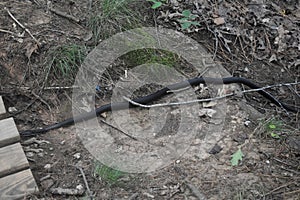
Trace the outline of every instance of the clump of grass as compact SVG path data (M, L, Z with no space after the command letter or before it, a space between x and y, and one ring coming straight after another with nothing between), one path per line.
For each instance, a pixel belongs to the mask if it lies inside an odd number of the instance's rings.
M119 179L125 176L126 174L127 173L117 170L116 170L105 165L97 161L96 161L94 165L94 167L93 176L102 180L111 185L118 183Z
M94 43L98 43L100 39L104 39L118 32L128 30L133 28L140 27L139 23L140 24L142 16L136 11L132 10L132 7L138 5L137 0L102 0L96 12L98 14L91 16L88 22L88 26L91 30L93 34L93 39Z
M65 45L57 48L53 51L52 56L52 60L51 67L53 71L55 76L58 78L62 77L63 78L69 78L71 79L75 77L78 70L78 69L83 62L87 54L87 50L84 46L74 45Z

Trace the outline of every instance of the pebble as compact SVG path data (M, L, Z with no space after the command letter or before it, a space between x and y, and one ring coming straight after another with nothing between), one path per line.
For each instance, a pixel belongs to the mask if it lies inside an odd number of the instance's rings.
M44 169L50 169L52 167L51 164L46 164L44 167Z
M75 153L73 156L74 158L79 159L81 158L81 154L79 153Z

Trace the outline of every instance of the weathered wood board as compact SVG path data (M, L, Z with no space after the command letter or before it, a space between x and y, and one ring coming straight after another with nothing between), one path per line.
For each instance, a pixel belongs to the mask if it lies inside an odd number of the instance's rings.
M9 119L4 119L0 121L0 148L4 146L6 146L17 142L20 140L20 136L15 124L13 118L7 118Z
M26 195L39 191L33 176L29 168L29 164L26 157L21 145L19 142L20 140L20 136L14 121L13 118L9 118L0 120L0 200L6 200L25 199ZM1 96L0 97L0 115L2 116L6 112Z
M25 196L32 193L37 192L38 192L38 189L36 183L30 170L29 169L1 178L0 179L0 199L7 200L24 199Z
M20 143L16 143L11 145L0 148L0 178L10 174L18 172L25 169L29 168L29 164L25 155L23 151L22 147Z
M2 97L0 95L0 115L6 113L6 111L3 101Z

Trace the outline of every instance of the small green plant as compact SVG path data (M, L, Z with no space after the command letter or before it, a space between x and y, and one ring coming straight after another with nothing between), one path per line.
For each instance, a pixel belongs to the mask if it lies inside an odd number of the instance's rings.
M78 69L84 60L87 54L87 50L84 46L74 45L65 45L57 48L53 51L52 62L51 66L54 71L54 73L57 77L61 77L61 76L65 78L68 77L72 77L76 74Z
M273 138L278 139L280 138L280 134L279 133L282 129L282 122L278 120L274 119L270 120L266 125L266 130L269 135Z
M117 170L116 170L105 165L104 165L97 161L94 166L94 174L93 172L94 177L97 177L106 182L109 184L113 184L117 183L119 179L125 175L127 173Z
M163 4L164 3L168 0L155 1L157 0L146 0L153 3L154 4L150 7L153 9L156 9L162 6Z
M181 27L183 30L187 29L191 26L193 25L196 26L200 26L200 24L198 22L192 21L195 20L197 16L192 14L190 10L184 10L182 11L183 19L182 17L179 21L181 25Z
M233 166L237 166L240 160L241 162L244 155L241 150L240 148L232 155L231 164Z

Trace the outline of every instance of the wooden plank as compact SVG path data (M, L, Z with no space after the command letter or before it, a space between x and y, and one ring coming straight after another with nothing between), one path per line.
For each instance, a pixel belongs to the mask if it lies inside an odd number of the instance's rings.
M38 188L31 172L28 168L27 170L22 171L2 178L0 178L0 199L6 200L10 200L23 199L26 195L38 192Z
M13 118L7 118L9 119L4 119L0 121L0 147L6 146L17 142L20 141L20 137L19 133L17 129L14 121Z
M0 115L6 113L6 111L3 101L2 97L0 95Z
M0 148L0 178L10 174L12 174L28 168L29 168L29 164L25 155L23 151L22 147L20 143L16 143L11 145Z

